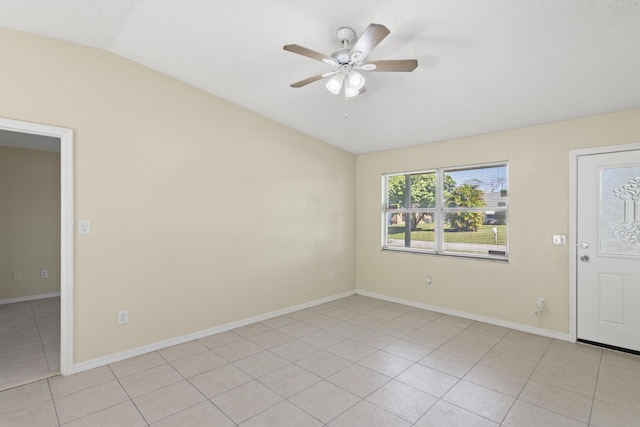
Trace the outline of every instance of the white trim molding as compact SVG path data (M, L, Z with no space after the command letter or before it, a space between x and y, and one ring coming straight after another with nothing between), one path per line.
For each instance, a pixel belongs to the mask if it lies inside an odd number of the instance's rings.
M564 333L546 329L538 328L530 326L474 314L426 304L417 302L361 290L356 290L357 294L413 307L432 311L443 314L455 316L471 320L478 321L519 331L564 341L569 341L569 335Z
M103 366L137 356L213 335L251 324L259 322L332 301L354 295L356 292L353 290L305 303L289 307L264 314L188 334L154 343L106 356L79 363L73 366L73 373L77 373Z
M73 179L73 130L71 129L9 119L0 118L0 129L16 132L60 138L60 168L61 190L61 223L60 227L61 241L61 346L60 370L63 375L72 374L73 358L73 273L74 269L73 252L73 229L74 217L73 190L74 186Z
M56 293L40 294L36 295L32 295L21 297L2 299L0 301L0 305L21 302L33 301L38 300L50 298L60 297L61 293L57 292Z

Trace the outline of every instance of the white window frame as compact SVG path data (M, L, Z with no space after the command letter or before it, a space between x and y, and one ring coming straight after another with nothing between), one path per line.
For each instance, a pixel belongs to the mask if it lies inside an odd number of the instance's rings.
M507 219L508 215L508 206L500 206L464 208L448 208L444 206L444 178L445 172L485 168L495 166L502 166L506 167L507 187L508 192L508 177L509 173L507 161L459 166L445 167L415 171L408 171L383 174L382 179L382 234L381 238L382 250L388 251L424 254L503 261L508 261L509 247L508 218L506 224L507 228L507 235L505 247L505 255L497 254L479 254L444 251L444 223L443 219L447 213L462 212L472 212L485 211L489 209L497 213L502 211ZM435 228L434 249L426 249L392 246L388 246L389 214L410 214L412 213L433 213L437 219ZM406 208L388 209L388 178L394 176L424 174L435 173L436 181L435 208Z

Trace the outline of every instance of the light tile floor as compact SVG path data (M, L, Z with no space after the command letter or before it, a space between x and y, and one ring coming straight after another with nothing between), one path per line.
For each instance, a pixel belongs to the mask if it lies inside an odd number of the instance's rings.
M27 302L23 302L0 305L0 391L50 376L59 373L60 361L60 298L48 298Z
M5 426L269 426L349 426L440 426L640 426L640 357L561 341L356 295L67 377L54 377L0 393L0 425Z

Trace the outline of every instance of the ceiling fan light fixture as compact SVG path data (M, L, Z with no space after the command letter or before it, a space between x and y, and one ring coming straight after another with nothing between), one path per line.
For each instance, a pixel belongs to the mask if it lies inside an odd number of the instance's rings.
M354 90L358 91L364 87L365 83L365 79L361 74L354 70L353 70L351 71L350 71L348 76L349 84Z
M360 90L355 88L351 86L348 79L345 79L344 84L344 88L345 92L344 93L346 98L352 98L359 95L360 94Z
M338 95L343 85L344 78L343 74L340 73L335 75L327 82L326 87L332 94L337 95Z

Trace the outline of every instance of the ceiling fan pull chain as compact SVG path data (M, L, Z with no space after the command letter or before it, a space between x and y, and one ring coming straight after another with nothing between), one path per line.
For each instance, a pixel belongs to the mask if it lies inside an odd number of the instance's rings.
M345 119L348 119L348 108L349 104L348 103L349 99L346 95L346 90L345 92L345 97L344 95L345 103Z

